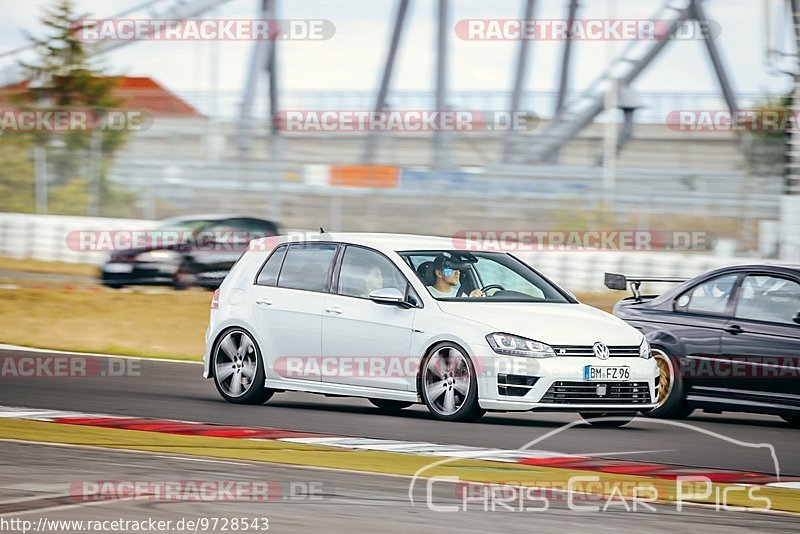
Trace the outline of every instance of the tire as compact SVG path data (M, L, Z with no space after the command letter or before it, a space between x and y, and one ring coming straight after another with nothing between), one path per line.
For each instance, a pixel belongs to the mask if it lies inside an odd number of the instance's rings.
M674 372L677 367L676 360L661 348L653 347L652 351L653 357L658 365L660 378L659 383L658 406L649 411L642 413L647 417L669 419L685 419L695 410L687 406L685 387L681 373Z
M636 417L637 413L633 412L632 413L604 412L599 413L595 412L579 412L581 417L592 426L611 428L621 427L629 423Z
M172 284L175 290L185 290L190 288L193 284L194 276L191 272L185 265L181 265L178 269L173 276L173 282Z
M173 283L172 285L175 290L183 291L188 289L191 285L185 279L184 275L176 275L173 279Z
M794 428L800 428L800 416L786 415L784 415L780 417L789 424L788 425Z
M380 399L376 399L370 398L369 400L380 412L385 413L397 413L413 404L412 402L398 401L394 400Z
M226 401L236 404L262 404L272 397L274 391L264 387L265 377L264 365L260 350L251 335L243 329L233 328L222 333L214 347L212 354L212 366L215 384L219 393Z
M454 343L445 342L435 345L423 360L420 370L419 391L424 403L435 418L446 421L476 421L484 415L485 410L481 409L478 402L477 377L471 360L464 349Z

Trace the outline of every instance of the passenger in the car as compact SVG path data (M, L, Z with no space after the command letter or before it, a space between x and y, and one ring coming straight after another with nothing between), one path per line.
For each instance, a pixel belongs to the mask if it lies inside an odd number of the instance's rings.
M369 294L378 289L382 289L384 287L383 274L381 269L379 266L375 265L368 270L365 274L364 279L365 292L364 296L369 296Z

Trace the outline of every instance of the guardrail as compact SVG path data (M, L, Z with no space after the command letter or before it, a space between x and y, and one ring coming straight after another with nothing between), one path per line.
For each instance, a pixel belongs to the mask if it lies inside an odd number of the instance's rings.
M74 263L86 263L98 265L106 260L108 253L76 250L68 245L67 236L71 231L96 229L109 230L125 230L148 229L156 225L157 221L137 219L124 219L93 217L0 213L0 256L22 259L33 259L47 261L60 261Z

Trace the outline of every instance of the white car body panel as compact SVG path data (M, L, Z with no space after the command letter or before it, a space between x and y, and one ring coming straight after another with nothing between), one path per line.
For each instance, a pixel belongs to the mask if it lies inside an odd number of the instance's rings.
M341 371L325 377L325 382L406 391L415 391L414 382L403 376L385 376L381 377L359 376L354 373L349 373L343 368L347 358L351 356L358 358L378 358L386 360L390 358L408 358L411 354L411 342L413 325L417 308L405 309L399 307L377 305L369 300L331 294L327 296L322 317L322 355L342 362Z
M493 332L508 332L551 345L591 345L599 340L607 345L639 345L642 338L641 334L618 318L601 310L582 304L543 303L539 304L508 302L479 302L466 304L459 302L438 301L438 306L444 313L483 324ZM575 328L576 323L581 325L580 329Z
M477 367L479 404L483 409L504 411L551 410L645 410L655 406L657 395L655 382L658 372L654 360L636 357L616 357L605 360L580 356L557 356L553 358L535 358L501 355L494 352L485 339L489 333L500 332L524 337L554 346L589 346L598 341L610 346L639 346L644 338L639 331L610 314L582 304L564 303L472 302L438 301L431 296L412 268L399 256L398 251L451 250L460 248L452 239L418 236L332 233L308 235L309 241L357 244L381 252L391 260L411 284L422 302L422 307L406 309L358 298L328 293L255 285L256 275L274 248L283 243L297 241L285 236L262 239L236 263L220 287L218 309L212 310L204 355L204 377L211 377L213 344L225 330L234 326L247 330L258 344L266 369L266 387L283 390L420 402L416 375L386 377L352 376L336 372L329 376L315 372L290 378L281 366L287 357L408 357L420 359L436 342L447 341L459 344ZM648 404L602 403L586 404L539 402L556 381L584 382L583 371L585 365L627 366L630 370L630 382L646 382L650 400ZM498 373L538 376L538 380L524 396L501 395L498 386Z

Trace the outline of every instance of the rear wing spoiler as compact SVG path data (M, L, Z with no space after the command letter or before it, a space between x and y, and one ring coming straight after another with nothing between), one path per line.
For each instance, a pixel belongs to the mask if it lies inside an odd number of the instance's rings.
M657 282L682 283L688 280L688 278L674 277L629 277L622 274L610 273L606 272L604 283L607 288L615 290L626 290L629 284L634 297L637 299L641 299L640 287L643 282Z

